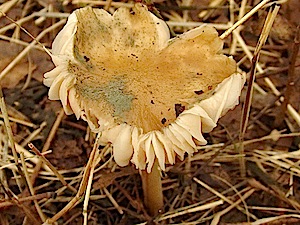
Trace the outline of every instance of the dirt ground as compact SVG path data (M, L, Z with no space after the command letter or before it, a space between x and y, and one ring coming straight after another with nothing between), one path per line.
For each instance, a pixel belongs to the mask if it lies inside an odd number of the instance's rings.
M300 224L300 137L300 94L300 67L299 46L300 2L296 0L287 0L282 3L268 39L261 52L256 73L255 84L246 133L243 138L244 152L239 150L242 110L248 100L246 96L248 85L248 81L245 86L238 106L222 117L217 126L211 133L205 135L208 145L199 147L199 152L191 156L186 156L184 161L179 160L173 165L168 165L166 171L162 171L163 191L165 205L161 214L153 218L147 212L143 203L143 196L140 176L134 166L118 167L113 160L111 150L101 146L99 151L107 150L95 168L87 210L88 224L236 224L296 224ZM113 11L122 5L132 4L126 1L44 0L11 1L0 0L0 81L14 139L16 144L17 156L13 153L3 117L4 111L0 116L0 174L1 180L0 195L0 225L43 224L46 218L52 218L63 210L71 200L77 200L75 204L57 218L56 223L73 225L84 224L84 195L76 197L94 143L95 135L91 133L86 123L72 115L68 116L64 115L60 102L48 100L48 87L43 85L43 74L54 67L50 57L41 46L32 39L34 37L49 50L56 35L63 26L64 20L74 9L88 5ZM253 0L212 1L216 5L210 5L208 0L158 0L147 3L150 11L157 12L167 21L173 34L179 34L194 27L191 22L199 22L227 25L239 20L241 5L245 4L245 12L249 12L261 1ZM238 63L239 69L250 76L252 63L247 50L252 56L271 3L255 12L241 27L237 35L240 39L231 34L225 40L224 53L232 56ZM42 151L45 157L71 187L63 184L58 176L40 163L42 157L38 155ZM28 146L29 142L33 144L38 151L32 151ZM244 175L240 162L245 162L246 169ZM20 161L24 154L26 169ZM15 157L19 158L19 167L16 166ZM20 177L21 171L30 178ZM219 34L223 33L226 29L218 29ZM50 27L60 22L57 27ZM217 205L209 207L209 203ZM28 180L32 183L28 187Z

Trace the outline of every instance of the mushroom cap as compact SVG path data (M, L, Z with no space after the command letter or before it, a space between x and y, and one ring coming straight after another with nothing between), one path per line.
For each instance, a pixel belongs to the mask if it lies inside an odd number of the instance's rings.
M195 152L196 146L195 142L205 144L201 131L209 132L223 113L237 103L239 94L244 81L241 75L232 76L240 85L230 88L236 92L234 96L228 93L231 104L219 106L226 98L213 90L226 78L230 77L236 70L236 63L232 58L221 54L223 43L215 29L206 25L196 28L174 38L170 40L169 31L167 25L147 10L143 4L136 4L132 9L120 8L112 15L101 9L83 8L77 10L71 14L66 25L58 35L53 43L52 58L56 68L45 74L44 84L50 87L49 98L53 100L60 100L67 114L75 113L76 117L85 119L93 131L102 133L102 143L110 142L113 144L115 161L122 166L127 165L130 160L139 168L151 168L155 158L158 158L160 166L163 170L165 162L174 163L177 154L182 159L185 152L191 153ZM217 99L211 108L210 98ZM220 85L217 90L222 89L225 85Z

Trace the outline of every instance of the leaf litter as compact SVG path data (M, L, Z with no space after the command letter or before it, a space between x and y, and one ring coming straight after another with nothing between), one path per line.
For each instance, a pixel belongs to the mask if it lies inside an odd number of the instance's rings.
M298 224L300 220L299 214L300 206L299 128L300 124L299 107L299 64L299 19L297 15L300 5L297 0L279 1L281 8L277 15L266 44L262 47L257 65L253 87L253 97L243 140L243 152L239 151L239 135L242 106L249 103L245 92L241 99L241 104L222 118L217 128L207 135L208 145L199 147L199 152L172 166L168 166L162 174L165 206L162 214L152 219L144 209L140 177L132 167L120 168L112 161L111 147L107 146L98 151L98 146L92 146L96 139L83 121L77 121L75 116L65 117L60 105L47 99L47 90L41 83L43 74L53 68L49 58L42 46L32 39L27 32L49 49L54 37L61 28L70 12L76 8L89 5L106 9L113 13L119 6L132 7L132 2L77 0L56 1L52 2L26 1L21 2L12 0L2 2L1 8L0 29L0 80L4 96L1 100L0 131L0 173L1 181L0 218L1 224L42 224L48 217L58 224L240 224ZM226 47L224 52L233 56L241 69L250 75L253 55L266 17L273 1L202 1L183 0L179 1L159 1L147 2L149 9L161 15L176 35L205 22L214 25L224 37ZM224 31L240 21L249 11L254 13L232 33L224 35ZM245 164L245 174L241 170L241 158ZM254 9L258 4L263 4L259 9ZM8 120L11 132L7 132ZM33 145L37 150L32 151Z

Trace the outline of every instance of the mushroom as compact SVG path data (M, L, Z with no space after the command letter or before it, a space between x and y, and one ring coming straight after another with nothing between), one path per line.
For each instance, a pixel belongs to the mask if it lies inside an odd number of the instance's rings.
M240 93L244 83L244 77L236 72L236 63L232 58L221 54L223 43L215 29L206 25L196 28L174 38L170 39L169 30L166 23L148 11L147 7L141 4L135 4L133 8L118 8L112 16L104 10L87 7L76 10L69 17L67 23L54 40L51 57L56 67L44 75L44 84L49 87L49 99L61 101L66 114L75 114L77 119L81 118L87 122L92 131L101 133L101 144L112 143L114 159L119 166L126 166L131 162L142 171L146 202L151 214L156 214L158 209L162 207L162 196L160 180L160 170L165 170L165 164L174 164L176 158L183 160L185 153L192 154L197 151L196 145L206 145L206 140L202 137L202 132L210 132L216 125L218 119L237 104ZM160 186L154 193L150 193L149 182ZM152 202L153 198L159 198Z

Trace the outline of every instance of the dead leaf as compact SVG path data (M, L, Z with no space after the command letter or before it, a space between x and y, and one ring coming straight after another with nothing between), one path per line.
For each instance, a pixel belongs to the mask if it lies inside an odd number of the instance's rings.
M125 168L121 168L121 170L117 172L111 173L112 172L105 173L107 172L103 172L98 180L94 182L93 186L93 190L94 189L98 190L96 189L107 187L112 184L115 179L126 176L134 174L136 174L138 171L132 167L123 167Z
M3 88L12 88L16 86L19 82L19 81L25 77L28 71L28 66L25 60L24 59L14 67L0 82ZM0 50L1 48L0 55L0 71L3 71L6 67L21 51L23 47L20 46L16 44L7 42L8 41L0 41Z
M32 49L29 53L28 56L21 60L0 82L3 88L14 88L27 74L31 73L33 78L42 83L43 78L43 74L53 68L53 64L50 60L50 58L46 53L36 49ZM23 49L23 47L14 43L10 43L6 41L0 41L0 71L3 71L6 67ZM30 60L31 66L28 65Z

